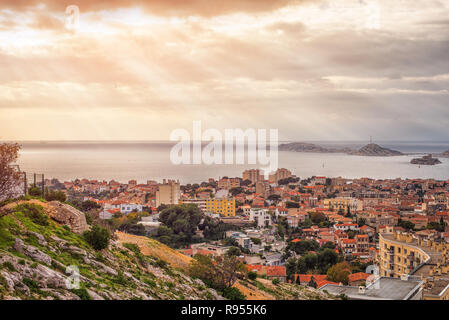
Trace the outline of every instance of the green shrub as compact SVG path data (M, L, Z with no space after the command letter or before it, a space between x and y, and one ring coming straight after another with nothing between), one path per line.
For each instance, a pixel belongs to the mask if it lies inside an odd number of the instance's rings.
M89 294L85 288L80 288L78 289L72 289L71 292L77 295L82 300L91 300L91 298Z
M272 284L277 285L280 283L280 280L276 278L272 280Z
M24 213L25 216L29 218L32 222L38 224L38 225L47 226L49 225L49 219L41 205L26 203L24 204L18 205L15 209L15 211L19 211Z
M251 280L255 280L257 277L257 273L252 271L249 271L248 274L248 278Z
M86 231L83 235L86 241L96 250L101 250L107 248L109 243L110 235L108 230L104 228L97 225L94 225L90 231Z
M8 270L12 272L17 271L11 262L7 261L3 263L3 266L8 269Z
M228 287L223 290L223 297L229 300L245 300L245 296L244 295L238 288L232 287Z

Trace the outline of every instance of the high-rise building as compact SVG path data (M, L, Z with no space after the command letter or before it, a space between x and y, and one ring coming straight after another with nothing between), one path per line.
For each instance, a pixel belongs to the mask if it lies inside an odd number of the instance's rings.
M285 179L293 176L290 170L283 168L279 168L275 173L269 175L269 181L273 183L278 183L279 180Z
M171 180L166 181L164 178L162 185L161 183L158 187L158 191L156 193L156 205L157 207L161 205L162 204L169 205L178 204L180 196L180 185L179 181Z
M259 181L263 181L264 179L263 174L262 176L259 169L248 169L250 170L245 170L242 175L242 179L245 180L249 180L253 183L255 183Z

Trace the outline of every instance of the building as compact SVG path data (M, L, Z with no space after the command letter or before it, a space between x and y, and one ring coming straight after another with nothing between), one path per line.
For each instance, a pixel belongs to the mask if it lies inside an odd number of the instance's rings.
M242 181L249 180L253 183L255 183L259 181L263 181L264 179L263 174L262 176L259 169L252 169L248 170L245 170L242 175Z
M233 198L223 197L221 198L216 198L206 199L206 211L214 213L219 214L222 216L231 217L235 216L235 199Z
M329 199L324 199L323 204L325 209L336 211L340 211L347 212L348 209L352 212L363 209L362 208L362 204L361 202L359 206L359 202L357 199L349 197L339 197L335 198Z
M180 205L181 204L194 204L203 212L205 212L207 207L206 203L207 201L206 199L192 198L193 199L187 198L183 198L179 200Z
M368 253L369 251L369 239L368 235L364 234L360 234L355 236L356 244L356 252L359 253Z
M331 294L336 295L345 295L351 300L419 300L423 299L423 287L424 281L413 277L406 277L401 279L395 278L381 277L376 279L366 286L344 286L332 284L326 284L318 290L326 291Z
M449 272L449 244L430 240L411 233L403 232L396 230L392 234L384 233L379 233L379 270L381 276L392 277L399 277L404 274L410 274L425 277L429 277L445 275Z
M269 181L277 184L279 181L280 180L292 177L292 174L290 170L283 168L278 168L275 173L269 175Z
M217 185L218 189L224 189L228 190L232 188L240 187L240 179L238 178L230 178L224 177L220 179L219 178Z
M256 184L256 193L261 195L261 196L265 198L269 196L270 192L270 186L268 182L262 181L257 181Z
M257 227L262 228L269 226L272 224L271 216L269 210L261 208L251 208L249 214L250 212L250 218L249 216L250 221L254 221L257 223Z
M156 205L158 208L161 204L170 205L178 204L179 203L180 195L180 186L179 181L169 180L168 179L168 183L164 178L162 185L161 183L158 187L158 191L156 193Z

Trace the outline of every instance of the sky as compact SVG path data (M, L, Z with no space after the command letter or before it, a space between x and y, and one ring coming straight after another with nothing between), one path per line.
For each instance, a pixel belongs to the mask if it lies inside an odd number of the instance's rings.
M235 128L278 129L280 140L369 140L370 135L376 140L449 141L449 0L215 0L114 0L1 0L0 5L0 140L168 140L172 131L181 128L192 131L192 121L201 120L203 128L230 129Z

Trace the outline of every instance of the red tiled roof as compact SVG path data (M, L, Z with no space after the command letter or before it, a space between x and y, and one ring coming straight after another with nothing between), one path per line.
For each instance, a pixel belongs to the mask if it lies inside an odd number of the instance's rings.
M350 284L352 282L353 282L361 280L365 280L369 278L371 275L367 273L359 272L357 273L351 274L348 276Z

